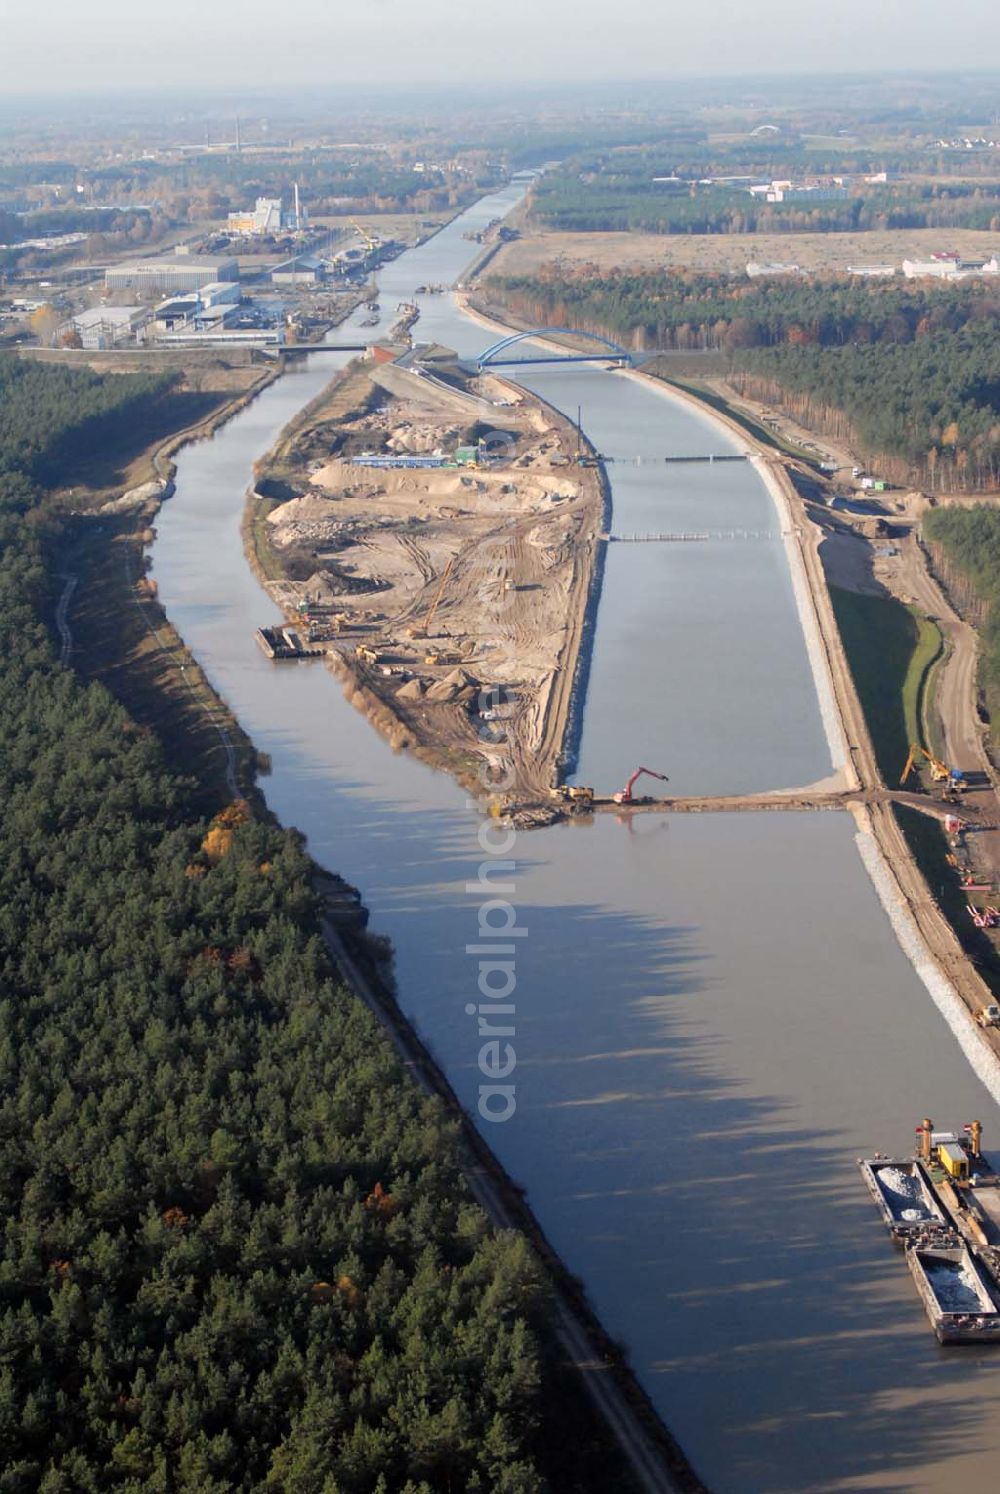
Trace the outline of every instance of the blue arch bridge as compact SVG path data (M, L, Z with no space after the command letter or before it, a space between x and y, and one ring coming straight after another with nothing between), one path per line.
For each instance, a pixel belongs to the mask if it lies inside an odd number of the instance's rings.
M592 333L564 327L547 327L516 333L505 337L496 342L479 355L477 362L480 371L492 367L564 363L606 362L610 360L619 365L631 367L634 363L633 355L614 341ZM520 342L538 339L547 339L560 334L574 337L596 345L592 351L576 351L568 349L562 353L551 351L525 357L506 356Z

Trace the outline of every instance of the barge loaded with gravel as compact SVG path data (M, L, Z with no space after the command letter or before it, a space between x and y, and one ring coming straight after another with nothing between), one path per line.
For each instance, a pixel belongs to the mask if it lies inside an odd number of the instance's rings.
M877 1158L860 1162L862 1173L892 1238L901 1245L937 1226L947 1230L949 1225L926 1174L917 1159L903 1160Z
M941 1344L999 1342L1000 1338L1000 1315L996 1280L986 1272L974 1253L965 1245L914 1245L906 1250L907 1262L932 1327Z
M880 1155L858 1161L862 1174L892 1239L905 1249L907 1264L937 1338L941 1344L1000 1343L1000 1178L981 1151L982 1124L973 1121L960 1132L936 1132L930 1118L917 1127L917 1153L904 1161Z

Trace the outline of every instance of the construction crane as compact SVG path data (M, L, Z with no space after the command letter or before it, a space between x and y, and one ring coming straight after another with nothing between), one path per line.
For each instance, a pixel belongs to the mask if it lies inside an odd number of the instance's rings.
M351 225L362 239L369 254L374 253L380 246L380 241L368 230L355 220L351 219Z
M628 780L624 790L613 794L613 802L617 804L628 804L634 802L633 795L633 788L638 778L644 774L662 781L669 781L667 775L640 766L633 773Z
M453 555L449 560L442 575L438 588L424 620L423 629L425 636L429 634L432 625L447 582L456 562L457 557Z
M441 577L435 594L422 624L408 628L405 635L409 638L416 639L427 637L435 616L450 574L456 562L457 556L453 555L449 560Z
M965 776L961 771L950 767L928 751L919 744L915 743L910 746L909 754L900 779L900 784L904 786L920 755L927 761L933 782L945 782L949 791L964 791L966 787Z

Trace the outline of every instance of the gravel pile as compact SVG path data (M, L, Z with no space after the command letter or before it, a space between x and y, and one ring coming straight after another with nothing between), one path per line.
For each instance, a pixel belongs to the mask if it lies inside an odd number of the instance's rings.
M967 1262L931 1264L924 1260L925 1272L940 1306L944 1312L959 1313L974 1313L984 1311L984 1306L980 1297L977 1280Z
M909 1222L915 1222L920 1219L933 1217L927 1207L921 1188L921 1184L915 1174L906 1172L896 1167L882 1167L877 1170L877 1175L893 1213Z

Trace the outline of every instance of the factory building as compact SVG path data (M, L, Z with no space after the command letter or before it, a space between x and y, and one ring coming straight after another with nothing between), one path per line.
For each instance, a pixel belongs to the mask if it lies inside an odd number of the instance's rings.
M951 280L1000 274L1000 260L996 254L990 260L964 260L956 253L936 253L926 260L903 260L902 265L904 276L908 279L928 277Z
M258 197L252 212L230 212L227 219L227 232L233 235L255 237L275 235L284 231L296 232L306 225L306 215L301 206L297 183L294 190L294 204L291 211L285 211L282 199Z
M232 282L216 282L203 287L199 290L167 298L154 309L154 328L159 337L184 329L204 331L221 330L237 316L240 304L240 286Z
M799 265L793 263L775 262L763 262L751 261L746 264L746 273L748 277L755 278L799 275L805 273Z
M169 257L134 262L107 268L105 282L108 290L128 289L145 296L157 294L198 290L207 285L218 282L239 282L239 266L235 257L217 258L179 254Z
M287 286L319 284L325 279L328 267L326 261L317 256L307 254L294 257L278 265L271 271L270 277L272 284Z
M845 178L839 178L832 181L809 181L797 184L789 180L773 180L769 183L754 184L748 188L750 195L764 200L768 203L803 202L822 202L846 199L849 194Z
M279 233L282 228L282 200L259 197L252 212L248 213L239 212L229 213L227 220L227 230L230 234L250 236L259 236Z
M162 292L197 290L208 284L224 281L239 282L239 268L236 258L216 258L178 253L171 257L132 262L107 268L104 281L109 290L131 289L143 294Z
M115 307L111 306L97 306L74 315L63 330L76 333L83 349L100 350L137 342L142 329L150 319L147 308L136 306Z

